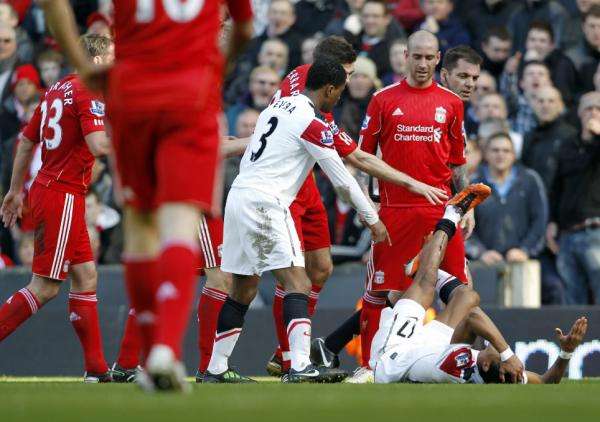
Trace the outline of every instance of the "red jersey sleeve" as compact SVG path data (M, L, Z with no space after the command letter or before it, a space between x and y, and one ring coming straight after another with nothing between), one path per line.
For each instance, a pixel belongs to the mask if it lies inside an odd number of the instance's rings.
M104 120L105 112L105 107L103 102L94 97L85 90L81 89L76 92L77 111L82 132L84 137L93 132L105 130Z
M449 127L448 138L450 142L450 152L448 160L448 163L454 165L459 166L466 163L465 147L466 141L466 134L464 124L464 106L460 100L457 100L454 105L454 118Z
M232 18L236 22L246 22L252 20L253 16L252 6L250 0L226 0L229 12Z
M379 136L382 129L382 124L381 107L377 96L373 96L368 106L366 114L361 127L359 141L359 145L361 149L372 154L376 153L379 140Z
M33 142L38 143L41 141L40 136L40 130L42 121L41 108L41 101L36 108L29 122L25 127L22 132L23 136L29 140Z
M342 129L339 128L333 120L333 115L330 113L324 113L323 115L325 118L333 135L334 147L338 153L338 155L342 158L346 157L356 150L358 146L354 140Z

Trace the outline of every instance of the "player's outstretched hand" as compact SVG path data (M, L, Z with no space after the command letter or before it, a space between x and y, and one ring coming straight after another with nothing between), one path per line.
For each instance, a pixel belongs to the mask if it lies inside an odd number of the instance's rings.
M500 363L499 372L499 377L502 383L522 383L523 381L524 365L516 355L514 355L505 361Z
M79 69L79 73L81 78L84 83L90 90L95 92L106 93L108 82L108 76L111 66L107 65L100 65L92 64L82 69Z
M474 209L471 209L464 215L460 222L460 226L462 230L464 240L469 239L472 234L475 228L475 224Z
M18 218L22 218L23 202L23 194L10 191L6 194L1 207L0 212L4 226L8 228L14 226Z
M387 230L386 226L379 220L378 222L372 225L368 225L371 232L372 241L376 243L386 241L391 245L391 239Z
M562 350L566 352L570 353L574 352L577 347L581 344L586 333L588 323L587 318L583 317L579 317L574 323L569 333L566 336L559 327L555 329L556 336Z
M407 189L411 192L425 197L431 204L436 205L442 205L448 200L448 196L444 190L426 184L416 180L414 180Z

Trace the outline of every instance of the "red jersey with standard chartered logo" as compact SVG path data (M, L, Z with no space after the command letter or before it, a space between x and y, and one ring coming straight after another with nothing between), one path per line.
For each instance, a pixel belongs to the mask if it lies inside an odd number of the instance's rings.
M288 74L281 83L280 88L274 96L272 102L280 98L298 94L304 91L310 64L306 64L297 67ZM334 146L339 155L343 158L352 153L358 146L344 131L340 130L334 122L333 115L331 112L321 112L324 121L328 123L334 136ZM307 208L311 205L310 202L316 199L320 200L319 195L315 195L313 191L318 191L314 178L311 173L307 178L296 197L296 202Z
M202 107L207 96L205 91L219 89L222 73L222 59L218 44L218 40L221 24L222 7L225 2L234 21L243 22L253 19L250 0L119 0L114 3L115 37L115 48L116 64L111 73L110 93L112 94L111 103L120 99L115 96L126 99L127 105L140 109L154 109L161 106Z
M450 194L451 169L449 165L461 165L466 162L464 151L465 142L464 125L464 112L462 100L457 95L433 82L429 87L422 89L411 87L405 80L374 93L361 129L359 142L362 149L373 154L380 148L383 160L396 169L422 182L445 190ZM379 191L382 206L401 207L424 205L431 205L424 197L409 192L406 188L388 183L384 181L379 181Z
M23 131L23 135L32 142L42 142L42 165L36 177L35 181L55 190L73 194L82 194L86 192L90 181L94 157L89 150L85 140L85 136L96 131L104 131L104 104L96 97L86 90L76 75L69 75L52 86L47 90L28 124Z

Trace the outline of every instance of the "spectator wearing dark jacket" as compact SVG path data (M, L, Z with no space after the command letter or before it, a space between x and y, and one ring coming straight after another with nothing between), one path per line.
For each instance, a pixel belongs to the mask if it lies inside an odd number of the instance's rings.
M590 92L581 97L578 111L582 129L579 137L571 139L564 143L560 151L557 172L551 198L552 210L552 221L548 226L546 236L549 247L558 253L557 267L565 285L567 304L577 304L600 303L600 118L600 92Z
M508 29L513 36L513 47L515 51L523 51L525 47L525 43L528 29L531 23L535 21L542 21L549 22L552 26L555 38L555 44L560 48L564 48L568 37L567 30L567 26L569 22L569 14L561 4L555 0L521 0L508 21Z
M295 4L295 12L297 17L296 24L298 31L302 33L305 38L313 35L318 32L322 32L327 26L334 16L336 6L335 1L325 0L301 0Z
M581 26L584 37L580 39L578 44L566 52L574 64L578 72L582 91L586 92L593 89L593 76L600 61L600 5L594 5L582 16Z
M506 64L509 59L512 47L512 39L510 33L503 27L491 27L486 33L481 42L481 50L483 57L482 69L487 71L496 79L496 83L500 82L500 78L505 69Z
M451 16L454 6L453 0L424 0L422 8L425 14L425 19L419 28L436 34L439 40L441 54L444 55L446 51L459 45L470 45L470 37L468 32L461 22Z
M399 38L405 38L406 34L404 30L388 13L386 3L380 0L367 0L361 10L360 17L361 18L362 30L358 35L354 35L348 31L344 31L344 36L353 46L359 55L368 57L376 64L377 68L378 77L381 78L391 70L389 59L389 47L392 41Z
M517 3L513 0L474 0L465 13L466 14L465 25L473 41L473 45L480 45L489 29L495 27L505 27Z
M472 258L479 259L487 265L492 265L502 262L523 262L538 255L544 246L544 233L548 218L548 208L546 192L540 178L534 171L515 164L516 158L510 136L505 133L498 133L489 138L484 148L484 155L487 165L482 167L480 179L475 181L489 185L492 189L492 194L476 211L475 215L477 223L472 237L467 241L466 248L467 252Z
M578 88L578 80L576 70L571 60L561 51L555 47L553 30L551 25L545 22L533 22L527 34L525 60L540 60L544 62L550 71L550 75L554 86L560 91L563 101L568 105L572 104L574 98L574 94Z

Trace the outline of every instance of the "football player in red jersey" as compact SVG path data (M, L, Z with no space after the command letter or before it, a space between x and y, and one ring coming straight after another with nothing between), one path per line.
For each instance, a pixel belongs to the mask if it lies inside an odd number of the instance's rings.
M361 148L369 152L382 151L382 159L395 168L444 190L450 195L452 181L457 190L462 190L468 183L465 172L464 144L465 140L463 124L464 107L460 97L433 81L435 69L440 60L439 43L434 35L425 31L416 31L409 39L407 53L409 72L406 80L383 89L374 95L369 105L361 133ZM363 367L368 367L371 340L378 327L380 311L386 306L385 299L389 291L405 291L411 283L397 262L406 262L417 254L424 238L431 230L443 212L443 205L431 205L404 188L381 181L379 186L382 218L390 227L393 245L374 245L368 267L366 292L361 313L361 334ZM450 242L444 259L440 268L466 283L463 233L459 232ZM473 214L471 210L463 218L468 221L466 235L473 229Z
M23 214L23 184L36 143L42 143L42 164L30 191L31 218L35 228L35 239L32 280L27 286L14 294L0 309L0 342L47 302L58 294L61 283L69 275L71 279L71 288L69 296L69 317L83 346L85 361L85 382L107 382L111 380L104 357L98 321L96 292L97 276L85 219L85 194L90 182L95 156L109 153L109 144L104 125L104 104L85 89L78 75L71 74L49 87L21 136L14 163L10 190L4 199L1 211L4 224L9 228ZM81 38L82 45L96 64L110 64L114 57L114 45L109 38L90 35Z
M114 3L115 45L116 62L110 72L92 65L75 43L76 33L72 10L67 0L41 0L50 28L72 63L90 85L107 88L107 111L113 127L113 141L125 200L124 245L126 284L141 332L148 376L141 377L140 384L147 389L181 390L189 387L184 378L185 371L180 361L182 340L187 324L195 286L198 251L196 228L201 213L219 214L218 168L220 89L224 66L218 44L222 7L226 3L234 22L229 41L228 59L232 59L252 36L252 12L249 0L206 1L200 0L124 0Z

